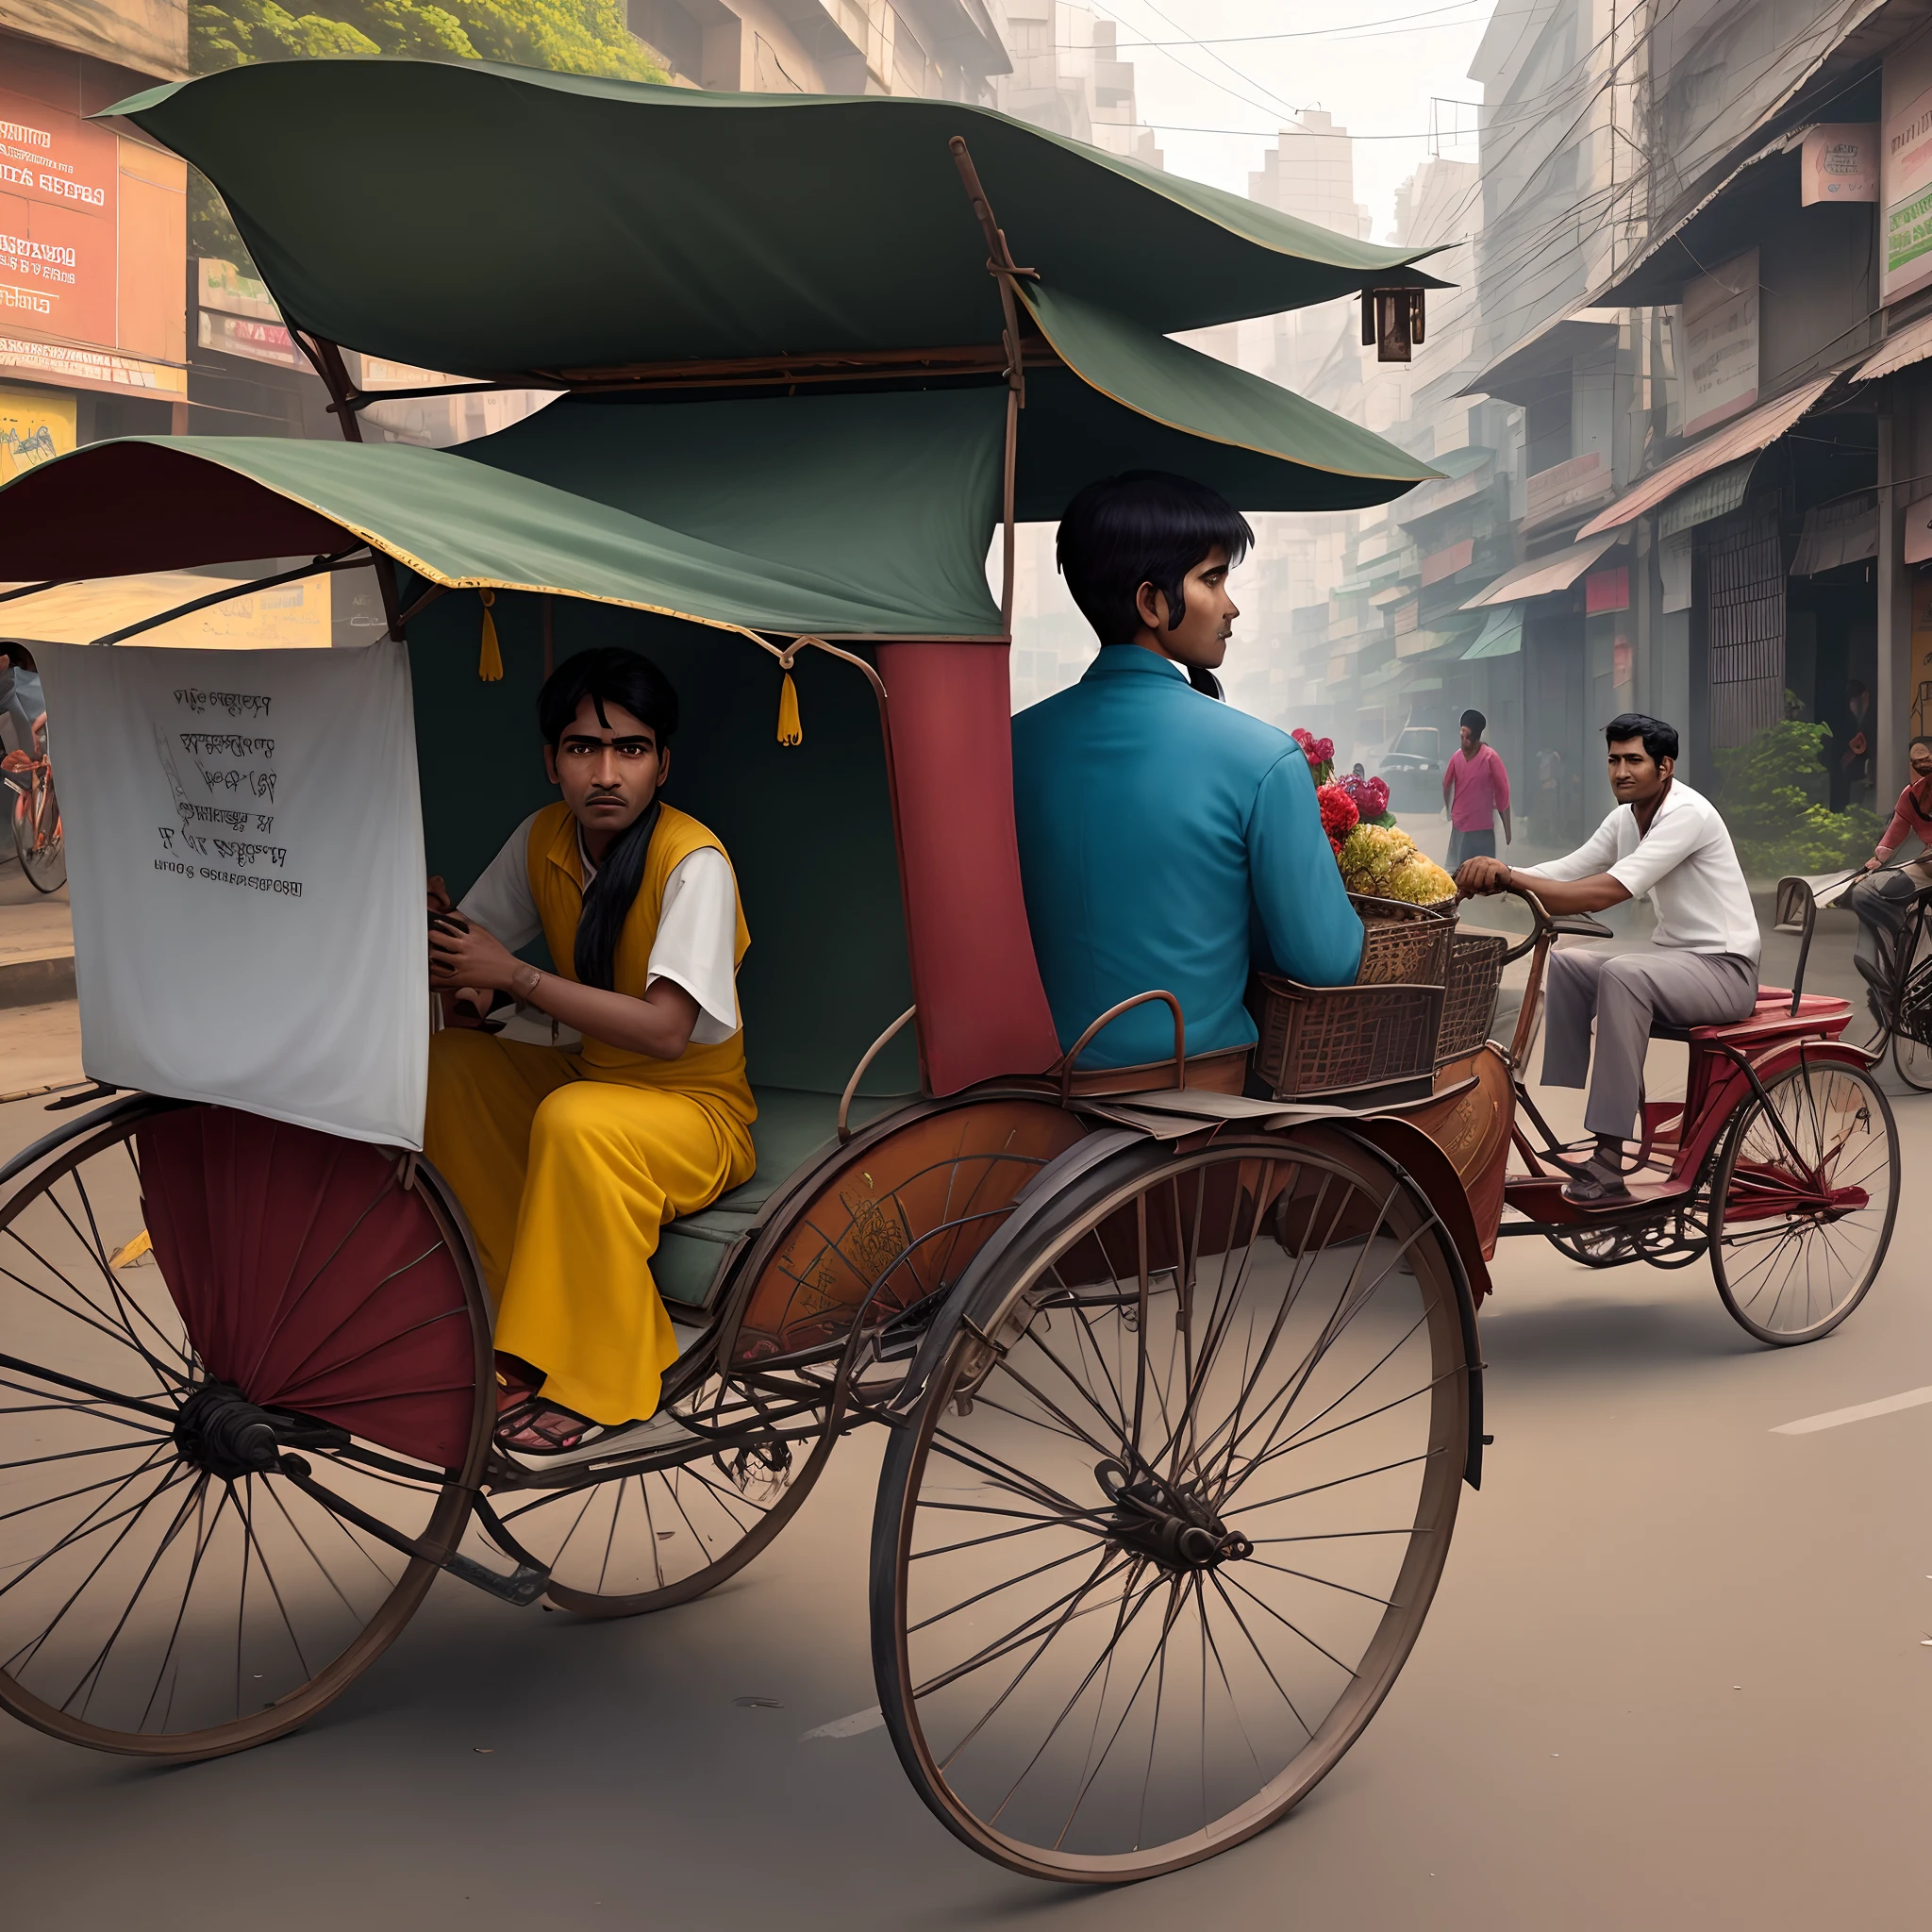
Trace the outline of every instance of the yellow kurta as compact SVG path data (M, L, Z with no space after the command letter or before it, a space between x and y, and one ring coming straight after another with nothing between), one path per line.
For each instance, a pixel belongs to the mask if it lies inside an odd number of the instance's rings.
M756 1161L748 1126L757 1111L745 1075L742 1031L715 1045L691 1044L675 1061L658 1060L586 1036L581 1053L508 1041L477 1030L445 1029L431 1040L425 1153L452 1185L469 1219L497 1313L495 1345L544 1371L543 1396L603 1424L649 1417L677 1344L649 1268L664 1220L697 1211L751 1176ZM558 975L575 979L574 944L583 899L575 821L561 803L540 812L528 836L527 875ZM675 866L694 850L724 848L699 822L665 805L651 842L644 876L619 939L613 974L616 991L641 998L667 884ZM741 961L750 940L740 909L733 961Z

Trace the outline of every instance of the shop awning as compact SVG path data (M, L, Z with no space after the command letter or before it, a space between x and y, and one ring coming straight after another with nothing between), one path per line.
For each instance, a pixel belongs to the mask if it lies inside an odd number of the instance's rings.
M1706 475L1667 501L1657 512L1657 537L1674 536L1695 525L1730 513L1742 504L1761 451Z
M1397 522L1406 525L1475 497L1493 481L1491 468L1494 454L1491 449L1472 446L1437 456L1431 459L1441 479L1421 486L1401 501L1394 513Z
M1622 540L1616 532L1574 543L1563 551L1529 560L1513 568L1459 608L1466 610L1486 608L1565 591Z
M1862 381L1878 379L1932 357L1932 316L1915 322L1891 336L1856 372L1857 379Z
M1878 546L1878 515L1875 492L1864 492L1842 501L1816 506L1807 512L1801 536L1789 572L1791 576L1809 576L1844 565L1876 558Z
M1748 413L1717 431L1652 473L1583 527L1580 540L1627 525L1717 469L1766 448L1785 434L1824 397L1839 378L1829 374Z
M1463 662L1517 655L1522 649L1523 615L1519 606L1506 605L1492 610L1481 633L1462 654Z
M324 58L247 64L134 95L112 108L214 182L288 324L379 357L491 380L665 360L997 344L1002 307L948 142L962 136L1018 262L1038 271L1054 291L1079 295L1159 335L1329 301L1375 285L1443 286L1412 265L1432 251L1376 246L972 104L917 97L731 94L462 60Z

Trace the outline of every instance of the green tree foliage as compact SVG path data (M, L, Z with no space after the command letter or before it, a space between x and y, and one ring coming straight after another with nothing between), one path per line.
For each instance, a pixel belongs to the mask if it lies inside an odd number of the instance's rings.
M263 60L383 54L450 59L481 59L561 72L659 82L669 78L659 61L626 27L623 0L449 0L449 6L413 4L415 0L323 0L328 11L293 15L272 0L224 0L222 5L190 5L190 60L197 75ZM248 265L248 256L221 199L199 173L190 174L190 242L194 252Z
M1874 847L1880 828L1876 814L1861 806L1835 813L1814 796L1831 733L1827 724L1788 720L1759 733L1747 744L1715 753L1722 783L1715 801L1730 830L1747 878L1765 883L1787 874L1817 874L1861 862Z

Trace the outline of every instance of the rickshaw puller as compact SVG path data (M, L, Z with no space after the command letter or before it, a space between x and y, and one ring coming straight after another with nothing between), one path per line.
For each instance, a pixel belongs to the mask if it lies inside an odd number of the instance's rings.
M556 669L538 699L546 771L564 797L524 821L450 918L440 880L431 882L431 986L455 997L455 1022L431 1039L425 1150L465 1208L496 1310L500 1444L540 1457L596 1445L653 1416L677 1341L649 1270L664 1220L698 1211L753 1174L755 1105L747 1083L734 978L749 941L728 858L708 828L659 799L678 715L675 691L648 658L615 649L581 653ZM581 1031L581 1052L500 1040L463 1009L505 993ZM557 969L546 973L514 956L541 933Z
M1078 684L1018 714L1012 731L1017 830L1026 908L1040 970L1063 1049L1108 1008L1148 990L1168 989L1181 1001L1189 1056L1252 1047L1258 1035L1242 998L1254 966L1320 987L1354 983L1364 938L1324 829L1305 753L1284 731L1220 702L1214 671L1224 660L1238 610L1225 587L1229 571L1254 541L1247 521L1210 488L1159 472L1135 472L1090 485L1072 501L1057 536L1059 569L1102 647ZM1084 1062L1099 1068L1142 1065L1173 1056L1172 1020L1166 1008L1151 1003L1122 1015L1094 1039Z
M1583 1205L1627 1197L1621 1155L1641 1102L1642 1074L1653 1020L1682 1027L1740 1022L1755 1011L1761 935L1729 832L1712 805L1674 774L1679 737L1674 727L1643 714L1624 713L1606 726L1609 784L1619 802L1588 842L1564 858L1515 871L1493 858L1471 858L1457 873L1457 890L1470 894L1528 889L1554 914L1596 912L1648 892L1657 918L1653 941L1613 955L1588 949L1550 954L1543 1084L1591 1089L1584 1122L1595 1143L1574 1162L1564 1197ZM1595 1022L1595 1066L1591 1073L1591 1022Z

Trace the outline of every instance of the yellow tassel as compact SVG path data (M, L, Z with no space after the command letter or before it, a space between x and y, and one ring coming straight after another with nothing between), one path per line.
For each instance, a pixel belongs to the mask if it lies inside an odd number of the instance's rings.
M796 746L802 742L802 727L795 685L789 670L784 673L779 707L776 738L780 745Z
M495 595L494 591L484 589L478 591L483 608L478 675L482 681L500 681L504 675L504 667L491 610Z

